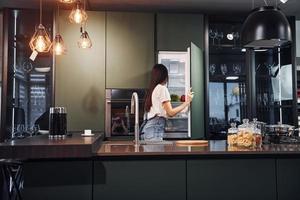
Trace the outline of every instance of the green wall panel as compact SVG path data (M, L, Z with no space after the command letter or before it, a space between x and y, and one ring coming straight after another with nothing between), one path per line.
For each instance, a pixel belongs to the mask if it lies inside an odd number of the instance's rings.
M145 88L149 85L150 72L154 64L154 14L148 13L107 12L107 43L106 56L107 60L106 71L106 88Z
M145 161L139 160L141 161L105 161L101 162L99 161L94 163L94 200L113 200L128 199L159 200L185 200L186 196L186 191L185 160L174 160L170 161L164 160L159 160Z
M203 48L204 26L204 20L203 15L199 14L170 14L159 13L157 16L157 50L172 50L185 51L189 47L191 42L192 42L200 48Z
M92 199L92 161L45 161L43 162L30 162L24 164L24 188L22 191L22 195L24 200L67 200L83 200Z
M77 42L80 36L79 25L71 24L68 20L69 11L61 12L59 20L60 27L60 31L67 46L67 54L62 56L56 56L55 77L55 106L66 106L68 114L68 130L81 130L85 129L100 130L104 130L104 121L105 75L105 12L88 12L89 19L87 25L87 30L91 38L93 45L91 49L78 49Z

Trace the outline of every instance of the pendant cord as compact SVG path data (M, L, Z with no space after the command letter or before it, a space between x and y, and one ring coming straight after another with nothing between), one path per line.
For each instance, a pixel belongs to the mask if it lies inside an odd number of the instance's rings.
M266 0L264 0L266 6L268 6L268 4Z
M57 23L57 32L59 35L59 29L60 27L59 22L60 18L59 20L60 15L59 8L59 3L57 3L57 21L56 19Z
M40 0L40 24L42 24L42 0Z
M255 4L254 0L252 0L252 11L254 9L255 5Z

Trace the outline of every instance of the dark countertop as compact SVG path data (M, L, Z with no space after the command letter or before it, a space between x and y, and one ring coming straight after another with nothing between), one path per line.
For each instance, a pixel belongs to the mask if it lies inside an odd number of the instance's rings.
M227 147L226 141L222 140L211 140L208 145L198 146L177 146L174 140L173 144L161 145L156 144L154 145L142 145L136 146L130 141L107 141L103 142L100 148L97 152L97 157L114 157L137 156L165 156L169 157L174 156L215 156L219 155L222 156L226 155L233 156L240 156L251 155L256 157L263 156L278 156L295 155L300 156L300 144L272 144L264 145L260 148L254 148L256 149L233 147Z
M69 136L64 139L49 139L47 135L42 135L20 139L11 140L7 142L0 143L0 159L6 158L13 159L32 159L55 158L85 158L92 157L99 147L103 139L104 135L103 133L95 133L95 135L91 137L82 137L80 133L73 133L72 136Z

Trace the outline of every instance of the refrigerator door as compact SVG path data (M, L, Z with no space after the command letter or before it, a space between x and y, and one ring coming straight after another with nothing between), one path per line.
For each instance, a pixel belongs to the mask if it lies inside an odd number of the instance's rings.
M158 56L158 62L165 65L168 69L169 75L168 87L171 97L171 103L173 107L180 105L184 100L187 93L190 87L190 53L189 48L186 52L172 51L159 51ZM190 137L190 114L189 110L184 110L186 111L180 113L174 117L168 118L165 130L165 138L185 138Z

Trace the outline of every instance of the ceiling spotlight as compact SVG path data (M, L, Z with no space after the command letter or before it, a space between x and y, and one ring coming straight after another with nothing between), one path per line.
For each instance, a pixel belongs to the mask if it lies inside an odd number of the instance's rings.
M283 3L285 3L289 0L279 0Z
M227 79L225 80L236 80L240 78L237 76L229 76L225 78Z
M233 40L234 38L233 33L229 33L228 35L227 33L227 39L229 40Z

